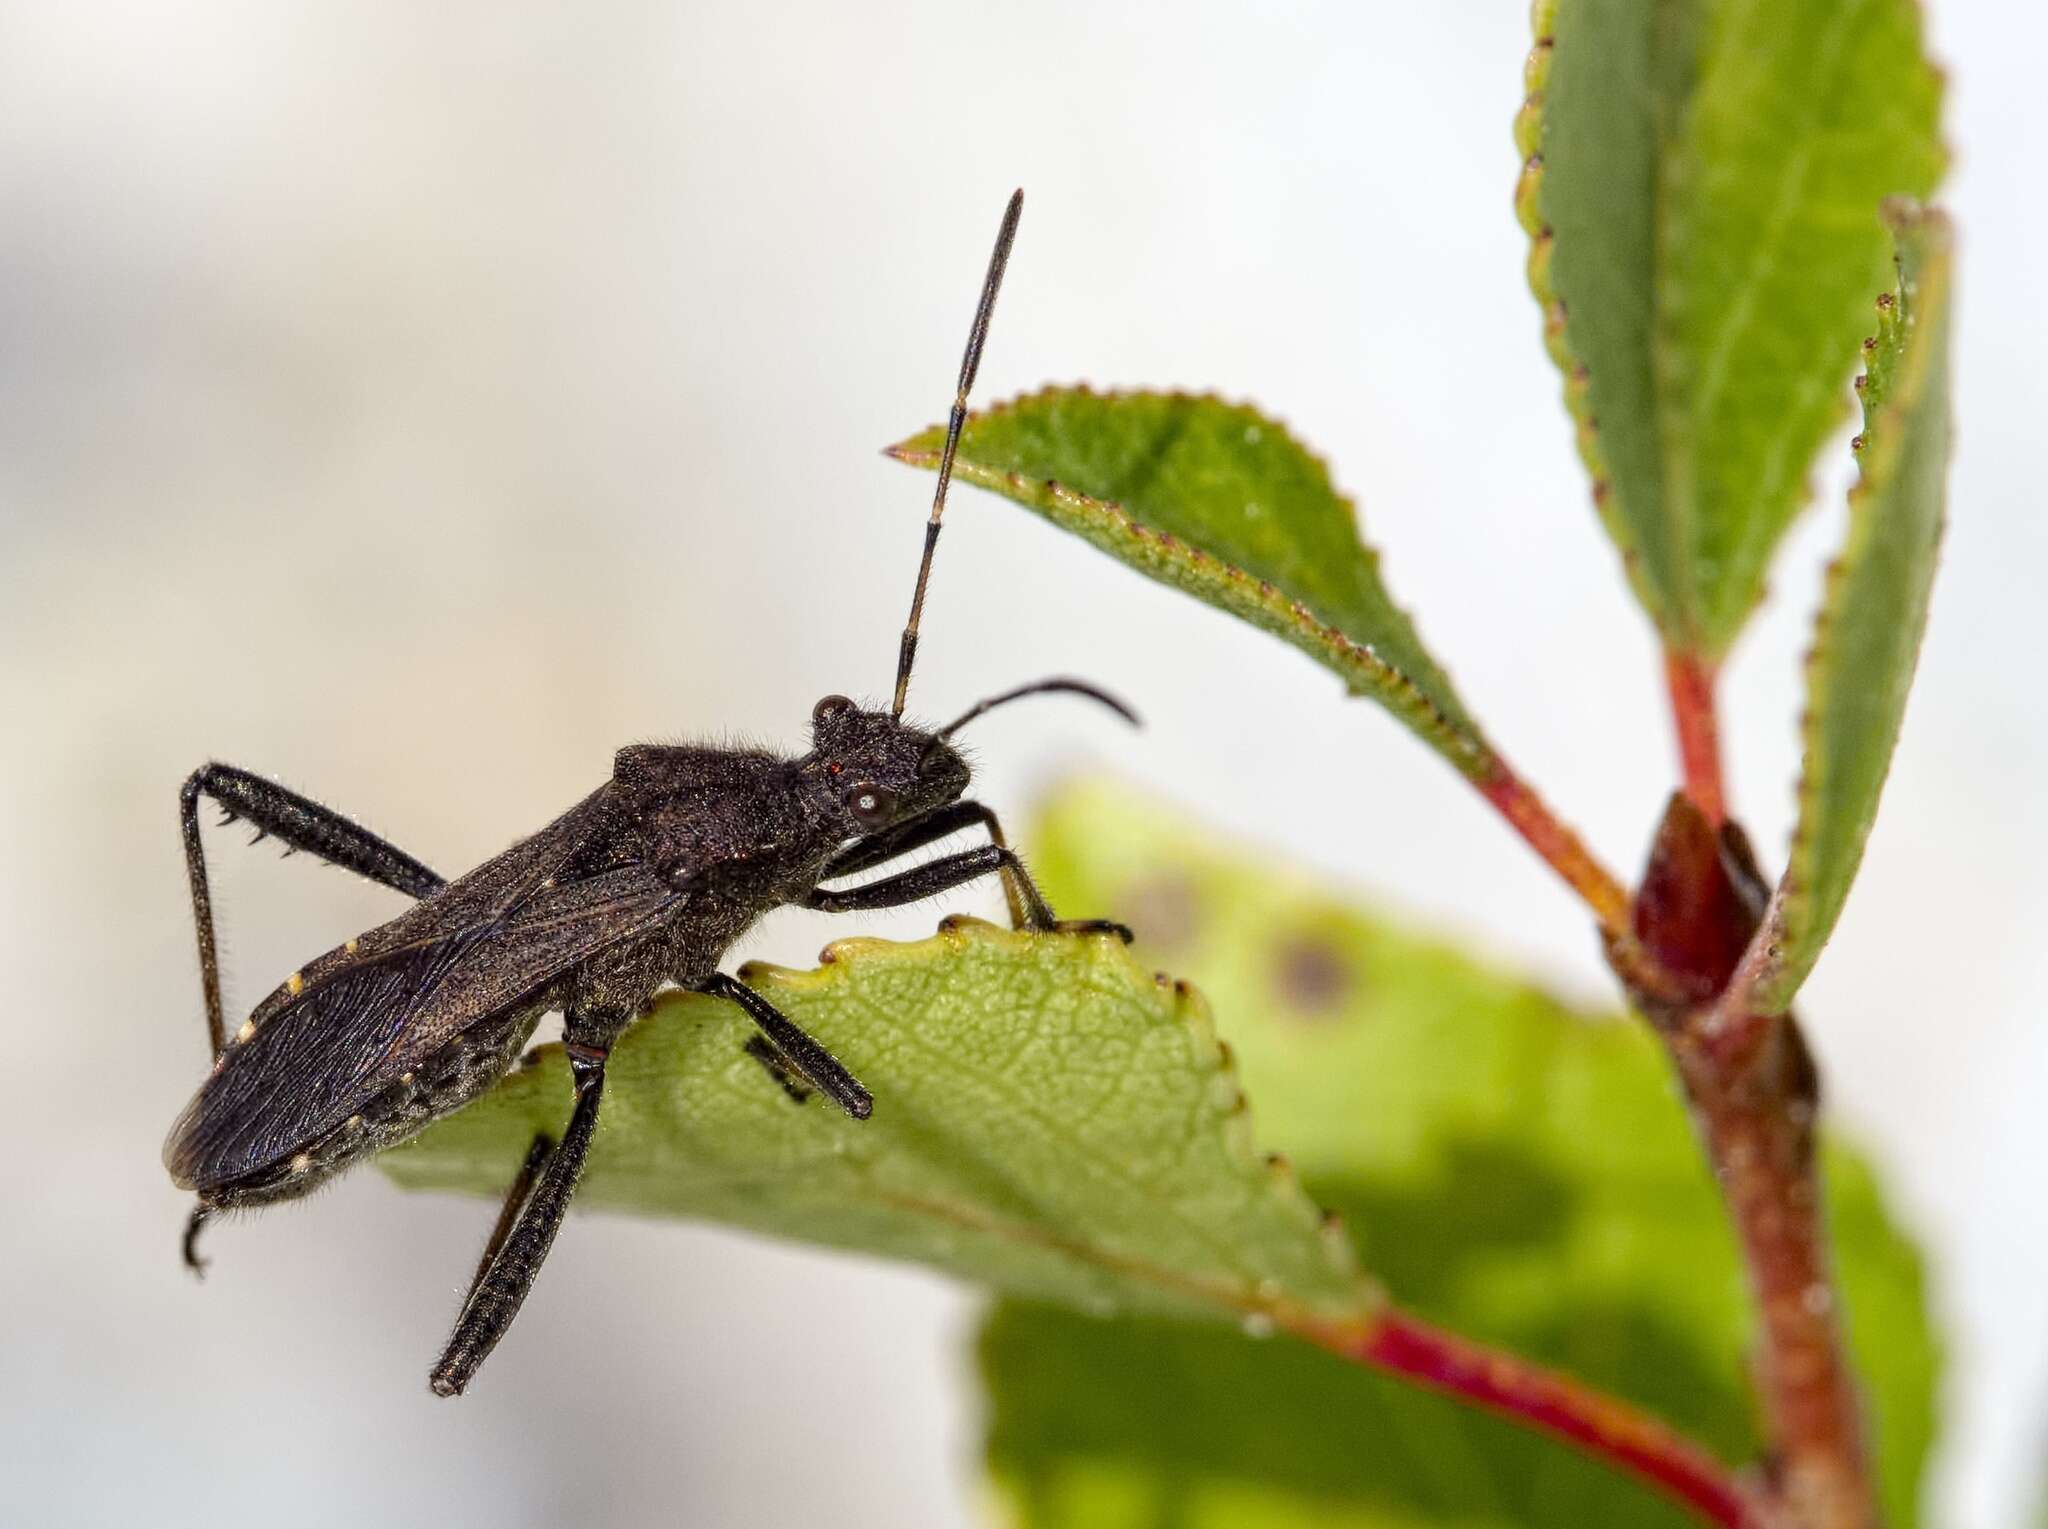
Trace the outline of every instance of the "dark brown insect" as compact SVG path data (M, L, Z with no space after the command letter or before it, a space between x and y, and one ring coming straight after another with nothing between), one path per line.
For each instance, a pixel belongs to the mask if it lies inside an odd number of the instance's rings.
M362 1158L413 1135L477 1097L514 1064L541 1016L562 1011L576 1098L560 1141L537 1139L512 1187L430 1385L441 1396L460 1394L516 1315L558 1230L595 1130L609 1050L618 1036L668 983L737 1002L761 1031L749 1048L795 1096L814 1088L857 1119L870 1114L872 1097L833 1056L757 993L716 968L731 943L766 911L788 904L835 912L903 905L995 873L1019 926L1130 936L1115 923L1059 924L985 806L965 798L970 769L948 739L987 709L1027 695L1059 690L1087 696L1136 721L1120 702L1079 680L1048 678L982 701L947 726L926 731L902 720L923 600L965 409L1021 210L1022 192L1010 199L963 356L891 707L885 712L830 695L813 708L811 751L794 759L754 750L640 744L619 750L611 779L544 829L451 883L350 819L245 770L209 763L184 783L180 807L214 1068L172 1128L163 1156L174 1182L197 1193L183 1252L196 1271L199 1230L218 1211L295 1198ZM260 1003L231 1038L225 1029L211 902L197 814L202 796L271 837L419 899L409 911L311 962ZM991 841L855 887L827 886L974 827Z

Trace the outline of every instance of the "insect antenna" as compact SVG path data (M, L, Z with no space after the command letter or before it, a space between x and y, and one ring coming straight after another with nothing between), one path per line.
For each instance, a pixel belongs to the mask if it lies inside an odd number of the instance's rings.
M1028 683L978 702L961 715L932 735L936 739L947 738L986 712L1015 700L1035 694L1058 692L1077 694L1100 703L1134 726L1142 725L1138 716L1128 705L1109 693L1087 682L1067 677L1054 677Z
M925 533L923 553L908 621L902 634L891 715L899 720L904 710L910 674L917 646L919 623L955 456L966 417L966 402L976 376L993 311L1021 214L1024 193L1018 188L1009 201L998 232L965 349L938 470L935 493Z

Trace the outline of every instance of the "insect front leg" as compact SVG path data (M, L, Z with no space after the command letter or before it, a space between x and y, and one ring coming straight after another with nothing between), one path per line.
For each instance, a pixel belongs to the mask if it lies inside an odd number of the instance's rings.
M429 1378L432 1391L445 1398L460 1395L516 1317L560 1228L594 1134L603 1088L607 1049L578 1043L573 1037L577 1025L571 1016L569 1050L576 1097L572 1116L559 1144L549 1151L543 1137L535 1141L508 1198L452 1333Z
M994 844L949 855L865 886L843 889L814 888L805 898L804 907L831 912L870 910L904 905L930 897L991 874L1002 873L1014 878L1026 905L1026 926L1037 930L1115 934L1127 943L1133 938L1128 927L1108 920L1059 921L1015 854L1004 845Z
M761 1030L783 1063L855 1119L865 1119L872 1113L873 1101L871 1095L830 1052L751 988L728 974L714 973L694 986L696 991L731 1000L740 1006Z
M217 1060L225 1050L226 1034L211 898L198 817L199 798L215 800L232 819L246 819L257 827L257 838L276 837L291 850L302 850L415 898L426 898L446 884L437 873L360 825L322 805L252 773L230 766L211 762L192 773L180 791L180 816L212 1053Z
M959 801L896 825L854 843L826 865L823 879L832 880L872 868L970 827L984 827L994 845L1008 849L1006 836L993 809L972 799ZM1012 928L1025 928L1029 919L1022 872L1005 868L1001 875Z

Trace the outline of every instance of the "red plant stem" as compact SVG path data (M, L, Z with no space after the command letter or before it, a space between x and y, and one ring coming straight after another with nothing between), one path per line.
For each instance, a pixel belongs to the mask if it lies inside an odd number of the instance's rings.
M1844 1350L1829 1267L1813 1127L1820 1094L1815 1069L1794 1021L1784 1016L1757 1020L1747 1055L1733 1054L1688 1028L1667 1037L1737 1236L1761 1323L1753 1364L1777 1464L1768 1495L1800 1529L1868 1529L1878 1521L1863 1443L1856 1382Z
M1754 1368L1772 1464L1761 1491L1774 1523L1809 1529L1870 1529L1876 1518L1854 1380L1843 1348L1829 1272L1814 1128L1821 1098L1817 1070L1794 1018L1757 1012L1750 1000L1777 923L1766 907L1766 884L1741 828L1730 821L1716 827L1689 794L1674 794L1659 825L1632 913L1642 965L1614 967L1673 1059L1733 1228L1760 1321Z
M1751 1502L1726 1466L1657 1420L1612 1397L1514 1355L1477 1344L1391 1308L1368 1323L1347 1323L1305 1318L1282 1321L1296 1335L1348 1361L1381 1369L1569 1442L1590 1455L1624 1469L1697 1513L1705 1522L1735 1529L1755 1529L1759 1522Z
M1489 773L1475 782L1482 794L1534 850L1589 904L1603 931L1616 940L1629 939L1630 896L1624 886L1592 856L1575 833L1554 815L1546 802L1503 761L1495 759Z
M1666 650L1666 681L1678 741L1685 793L1716 828L1727 818L1726 795L1722 774L1715 688L1718 670L1696 654Z

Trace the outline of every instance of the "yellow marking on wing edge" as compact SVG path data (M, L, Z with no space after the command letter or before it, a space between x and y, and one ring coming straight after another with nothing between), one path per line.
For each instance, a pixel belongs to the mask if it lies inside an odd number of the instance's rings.
M310 1170L313 1160L310 1152L300 1152L291 1161L291 1171L295 1174L301 1174Z
M292 997L300 996L305 987L305 980L302 972L295 971L287 978L285 986Z
M244 1022L237 1031L235 1038L238 1043L245 1043L252 1037L256 1030L256 1025L253 1018Z

